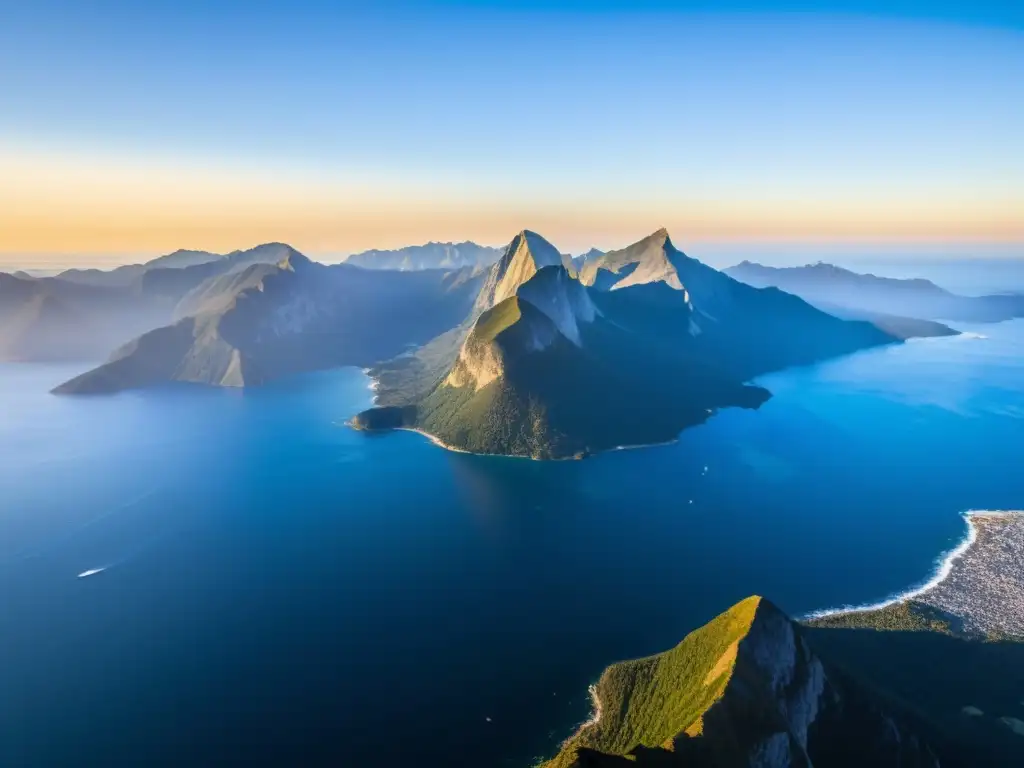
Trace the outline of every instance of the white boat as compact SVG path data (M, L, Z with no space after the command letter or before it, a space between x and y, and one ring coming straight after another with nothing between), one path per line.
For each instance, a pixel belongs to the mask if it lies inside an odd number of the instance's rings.
M97 574L105 570L105 567L101 567L99 568L89 569L78 574L77 578L83 578Z

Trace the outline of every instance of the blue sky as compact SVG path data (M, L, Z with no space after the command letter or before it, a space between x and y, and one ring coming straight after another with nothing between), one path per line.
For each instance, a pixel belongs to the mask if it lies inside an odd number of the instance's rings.
M182 246L222 248L284 238L314 253L336 253L426 239L476 239L499 242L523 226L538 228L566 249L627 241L665 224L684 240L814 239L1017 241L1024 233L1024 3L889 2L593 3L557 2L220 3L212 10L199 3L10 4L0 35L0 202L0 253L142 253Z

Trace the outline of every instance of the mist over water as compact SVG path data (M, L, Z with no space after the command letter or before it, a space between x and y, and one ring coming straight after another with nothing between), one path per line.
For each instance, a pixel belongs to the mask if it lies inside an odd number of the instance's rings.
M775 396L759 411L725 411L670 446L604 454L585 461L546 463L448 453L412 432L369 437L340 425L372 399L365 376L354 368L313 375L246 392L175 388L95 398L53 398L47 390L77 372L64 366L0 365L0 627L5 659L0 679L0 763L14 765L334 764L521 765L554 749L590 711L589 687L607 663L668 648L693 628L748 593L764 594L793 614L878 601L927 580L939 556L963 540L966 509L1020 509L1024 499L1018 452L1024 437L1024 321L969 327L970 335L918 341L763 378Z

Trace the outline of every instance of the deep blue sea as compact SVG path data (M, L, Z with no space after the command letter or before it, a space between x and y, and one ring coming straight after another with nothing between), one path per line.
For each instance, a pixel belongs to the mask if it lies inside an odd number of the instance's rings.
M662 650L739 598L759 592L794 614L841 604L875 601L926 579L938 557L964 535L963 509L1024 507L1024 321L970 328L978 335L912 342L762 379L775 396L758 411L726 411L669 446L605 454L585 461L548 463L448 453L412 432L369 437L344 427L344 420L370 403L368 381L359 370L335 370L249 391L179 388L94 398L58 398L46 391L77 371L68 367L5 365L0 373L0 766L318 765L437 768L524 766L551 752L588 713L587 687L609 662Z

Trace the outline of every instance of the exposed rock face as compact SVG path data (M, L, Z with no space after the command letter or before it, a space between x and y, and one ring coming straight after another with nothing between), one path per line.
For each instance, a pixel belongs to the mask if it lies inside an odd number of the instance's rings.
M497 341L497 336L510 325L521 320L521 307L518 301L513 298L506 301L506 306L491 309L480 318L485 325L475 327L467 337L459 352L458 358L443 383L444 386L455 387L473 386L477 391L504 374L504 351ZM497 323L501 323L502 327L492 336L481 329ZM533 345L537 350L546 346L548 339L536 338ZM500 312L508 315L507 321L492 316Z
M642 240L622 250L608 252L587 262L580 274L580 281L602 291L613 291L638 286L664 285L680 293L680 302L691 312L686 327L691 336L700 335L709 323L715 323L727 312L734 301L734 282L721 273L689 257L673 245L666 229L661 229Z
M471 385L478 391L507 372L507 363L523 355L538 353L550 347L559 337L560 331L554 321L531 303L519 297L511 297L481 316L461 348L458 359L444 382L444 386L459 387Z
M722 697L704 714L702 740L706 740L719 765L763 766L770 768L870 765L877 766L939 766L938 759L901 716L888 711L881 701L823 662L813 651L795 623L768 601L761 600L747 636L740 642L734 671ZM733 755L736 746L740 752L738 763Z
M541 236L528 230L522 230L506 248L502 256L492 268L482 289L476 307L478 312L486 311L502 301L516 294L518 288L535 275L540 269L550 266L563 266L563 259L557 249Z
M595 285L604 291L655 282L662 282L677 290L684 290L677 261L683 254L672 247L667 230L663 229L624 249L610 252L588 259L581 270L580 279L585 285Z
M574 736L550 766L672 766L695 768L853 768L857 766L938 768L939 762L933 750L919 739L904 713L890 711L885 703L818 658L794 623L767 600L750 598L684 640L679 647L658 656L610 667L597 687L603 706L614 713ZM719 688L706 708L689 711L677 702L700 700L702 686ZM647 741L630 739L636 734L636 722L648 723ZM639 670L614 673L617 666L642 665ZM681 713L678 721L664 706ZM617 743L621 751L606 748Z
M504 374L507 355L538 352L548 348L560 334L577 347L582 345L580 325L595 320L597 311L584 286L569 274L557 249L537 234L525 230L514 238L499 261L491 270L475 305L477 309L485 308L467 336L457 360L442 385L454 387L473 385L477 391Z
M581 346L580 323L589 323L595 319L597 311L584 286L570 276L563 266L549 266L542 269L518 289L518 298L530 303L548 317L559 331L577 346Z

